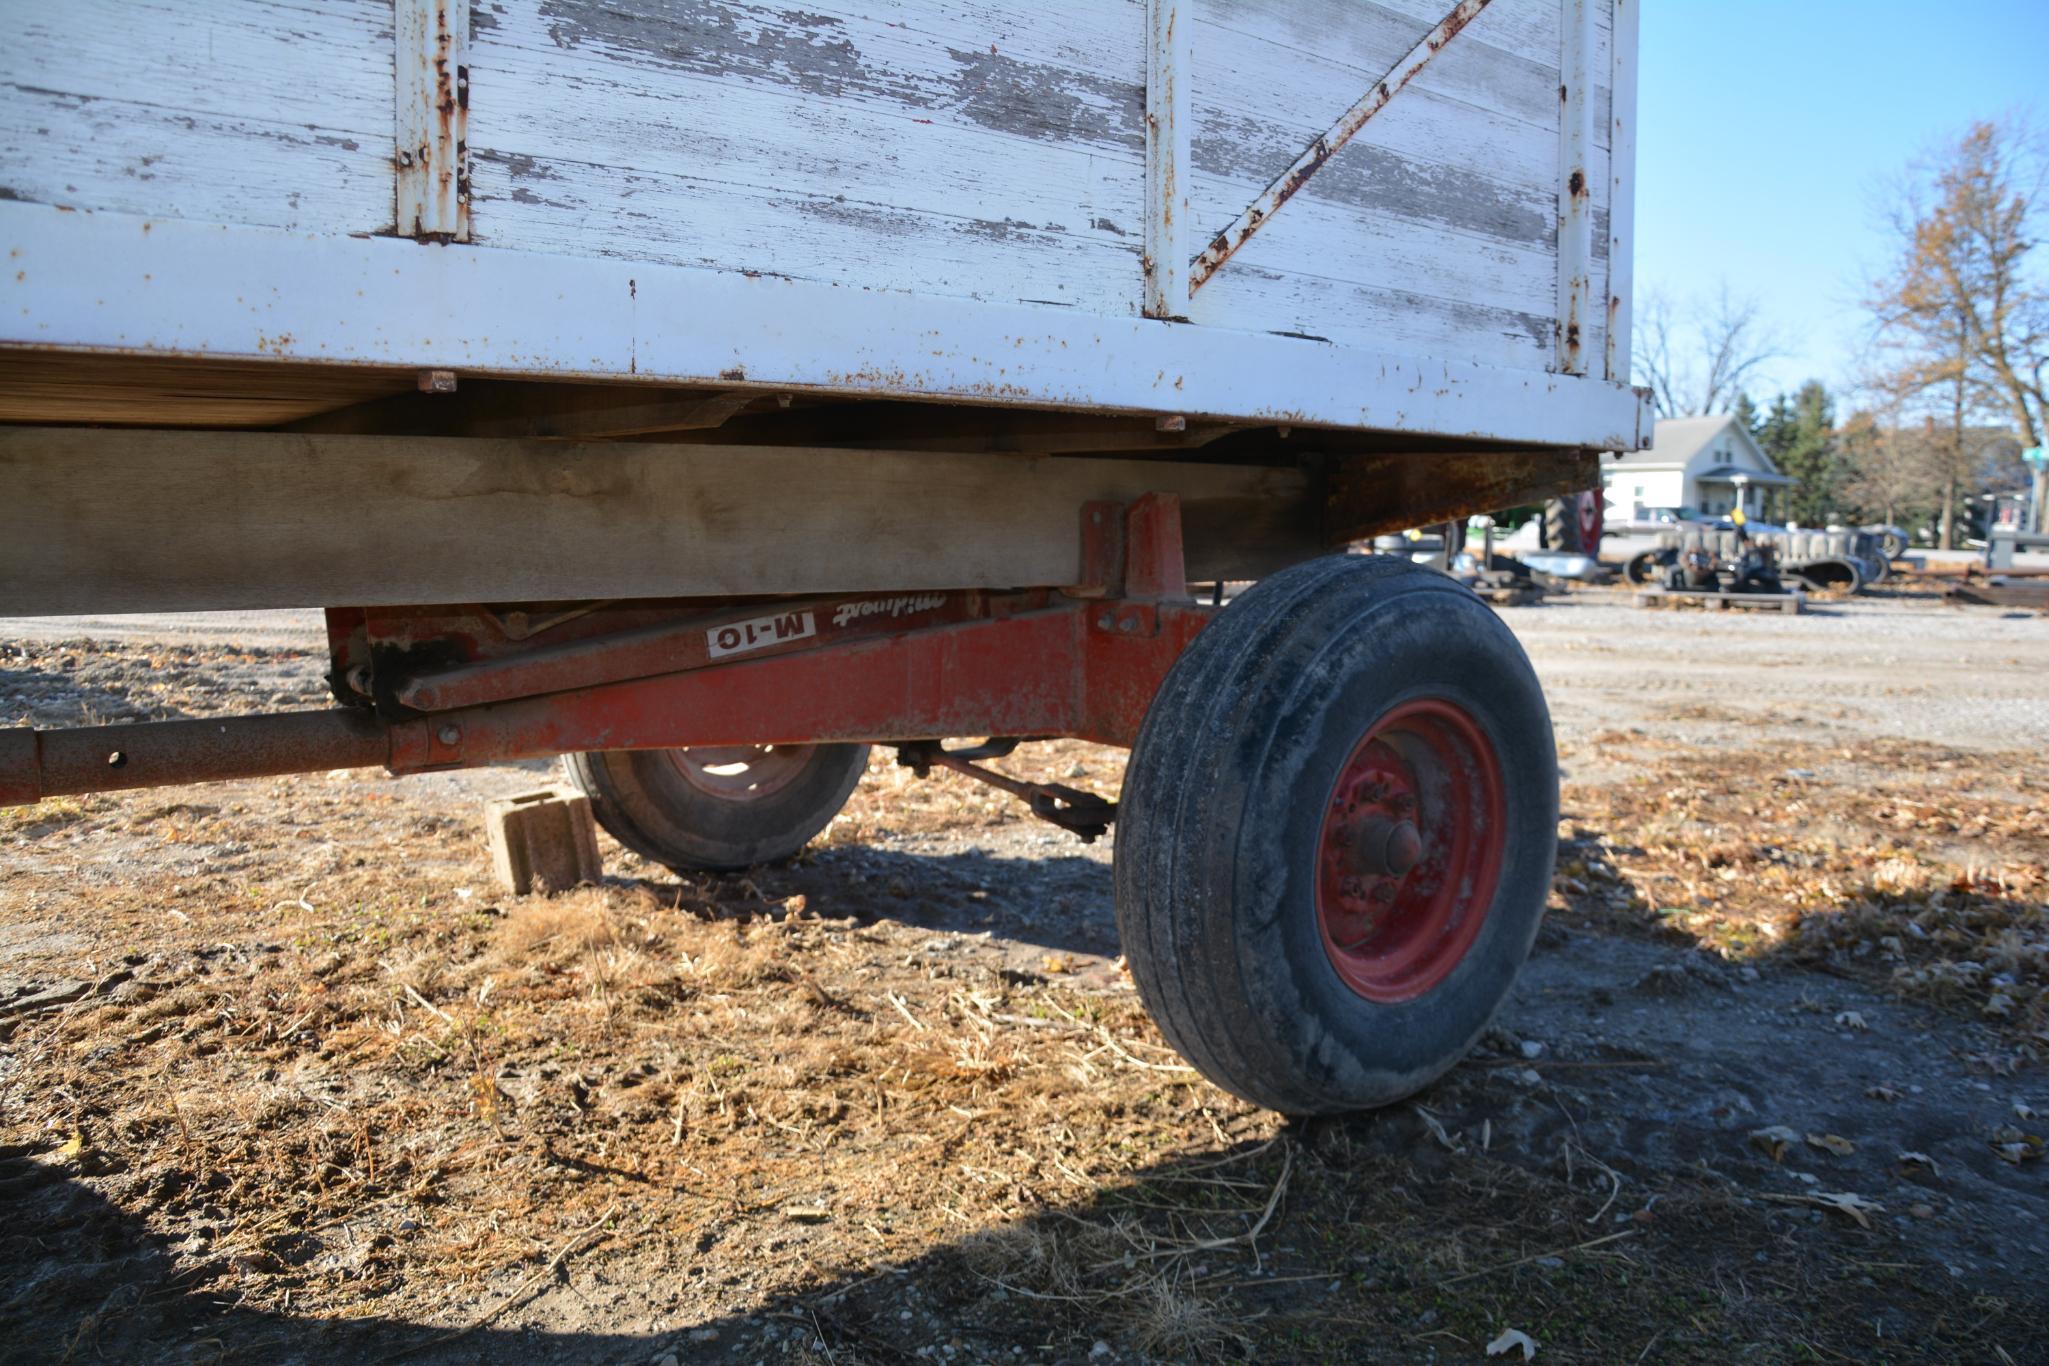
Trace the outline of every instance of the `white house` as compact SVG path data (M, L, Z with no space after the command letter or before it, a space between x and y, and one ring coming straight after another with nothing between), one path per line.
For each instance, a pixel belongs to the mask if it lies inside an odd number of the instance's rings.
M1608 459L1603 465L1606 513L1613 520L1641 520L1661 509L1680 510L1702 517L1724 517L1740 505L1751 519L1775 522L1779 489L1794 482L1782 474L1745 427L1730 415L1659 420L1651 449Z

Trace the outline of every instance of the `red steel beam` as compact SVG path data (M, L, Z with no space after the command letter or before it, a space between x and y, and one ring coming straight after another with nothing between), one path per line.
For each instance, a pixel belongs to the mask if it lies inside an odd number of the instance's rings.
M1134 742L1146 708L1173 660L1208 619L1205 608L1109 601L1067 604L1035 613L915 631L885 638L446 712L394 726L389 766L396 772L416 772L580 751L710 745L915 740L974 735L1073 736L1126 747Z

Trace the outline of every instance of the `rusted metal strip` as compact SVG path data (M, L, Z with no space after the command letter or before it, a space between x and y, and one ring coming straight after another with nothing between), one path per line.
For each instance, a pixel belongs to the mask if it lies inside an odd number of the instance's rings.
M1143 311L1146 317L1167 319L1185 316L1192 289L1189 280L1189 224L1186 179L1190 166L1192 121L1188 67L1190 6L1178 0L1148 0L1149 31L1146 122L1147 203Z
M1192 295L1247 242L1310 179L1486 7L1490 0L1462 0L1324 134L1315 140L1228 228L1214 236L1195 262L1188 285Z
M1564 0L1561 24L1559 97L1561 121L1557 229L1559 287L1555 369L1564 374L1584 375L1588 367L1586 332L1594 319L1593 244L1593 201L1590 167L1594 147L1592 57L1595 39L1594 18L1595 0Z
M395 230L399 236L439 242L468 241L470 187L466 130L469 96L466 52L469 26L468 0L396 0L394 15L396 96L395 117Z
M45 797L386 764L390 756L388 728L367 712L338 708L330 711L286 713L40 731L22 729L0 732L0 805L24 805Z
M1606 296L1605 377L1625 384L1631 379L1633 264L1636 141L1638 16L1640 0L1614 0L1611 87L1612 111L1609 214L1610 234Z

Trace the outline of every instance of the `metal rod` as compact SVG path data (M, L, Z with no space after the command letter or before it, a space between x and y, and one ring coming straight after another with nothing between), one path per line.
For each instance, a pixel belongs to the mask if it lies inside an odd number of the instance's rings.
M1459 4L1396 63L1330 129L1312 143L1229 227L1214 237L1198 257L1190 277L1189 290L1192 295L1284 205L1325 164L1411 81L1431 59L1483 10L1490 0L1460 0Z
M45 797L386 764L391 750L385 725L366 711L336 710L143 723L73 729L0 731L0 805L27 805Z

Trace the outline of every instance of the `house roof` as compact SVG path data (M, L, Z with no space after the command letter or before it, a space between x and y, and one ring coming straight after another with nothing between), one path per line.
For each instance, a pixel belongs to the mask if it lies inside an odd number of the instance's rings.
M1624 454L1613 463L1615 467L1657 469L1682 467L1736 420L1731 415L1662 419L1656 423L1652 448Z
M1736 435L1750 450L1769 477L1750 470L1757 483L1770 483L1780 472L1741 423L1727 413L1707 418L1660 418L1649 451L1633 451L1615 459L1607 469L1682 469L1726 430L1736 427Z
M1762 485L1791 485L1794 481L1784 475L1732 464L1720 464L1701 472L1696 478L1701 482L1730 483L1739 475L1751 483Z

